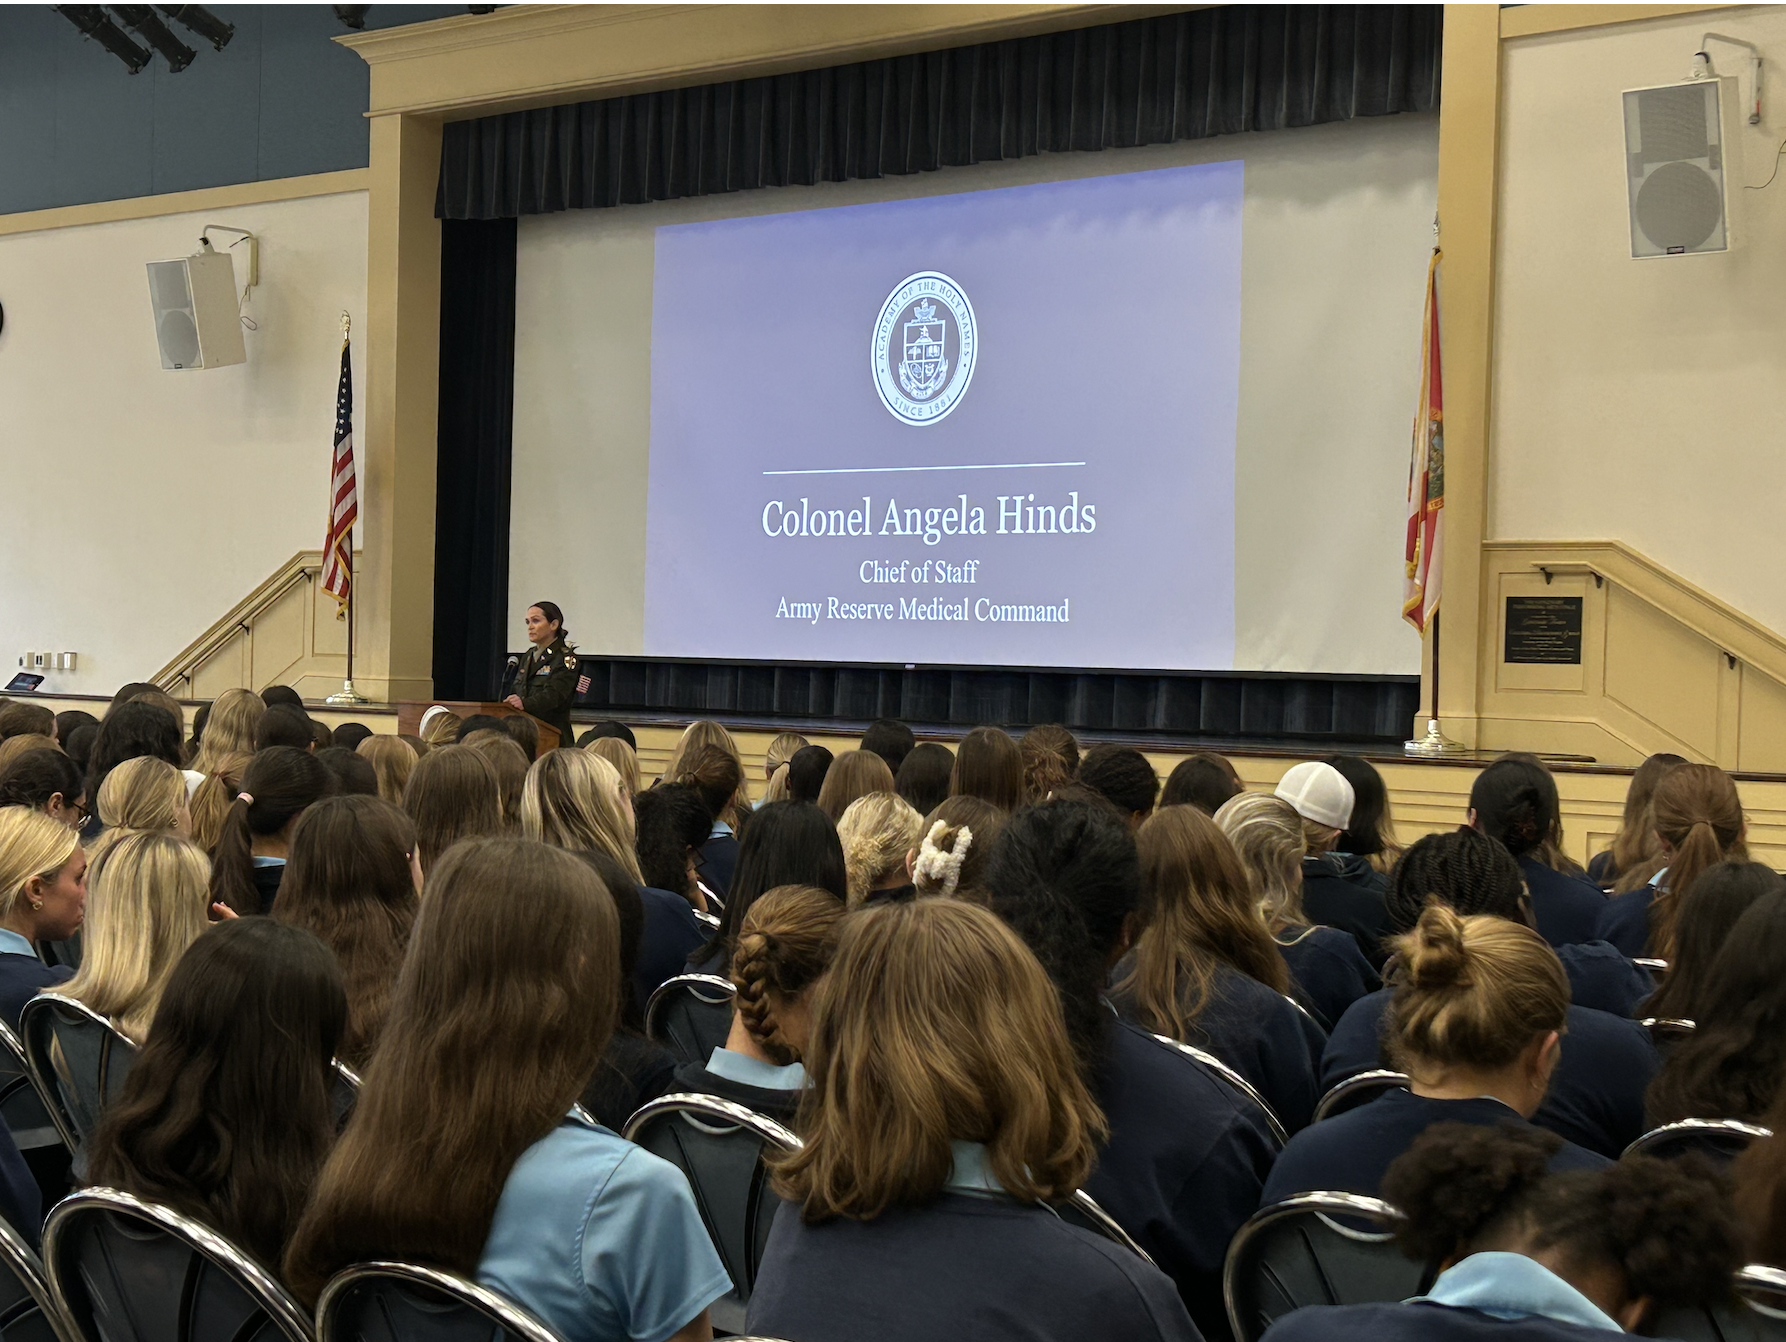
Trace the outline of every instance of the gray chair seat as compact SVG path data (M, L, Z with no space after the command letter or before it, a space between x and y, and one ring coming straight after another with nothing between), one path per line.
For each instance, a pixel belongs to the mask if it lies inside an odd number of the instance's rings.
M681 1061L704 1065L714 1049L723 1046L731 1030L733 986L727 979L707 974L686 974L668 980L652 993L645 1010L646 1036Z
M316 1320L317 1342L559 1342L558 1335L531 1313L497 1293L457 1274L419 1265L391 1262L374 1262L347 1267L327 1283L318 1301Z
M1394 1242L1394 1228L1402 1219L1400 1211L1379 1199L1341 1192L1317 1192L1299 1195L1261 1209L1244 1224L1230 1243L1223 1274L1224 1301L1236 1342L1255 1342L1276 1319L1301 1307L1401 1301L1419 1293L1423 1268L1403 1255Z
M84 1342L312 1342L311 1319L270 1273L214 1231L174 1211L113 1189L93 1188L75 1194L56 1205L45 1224L44 1259L52 1296Z

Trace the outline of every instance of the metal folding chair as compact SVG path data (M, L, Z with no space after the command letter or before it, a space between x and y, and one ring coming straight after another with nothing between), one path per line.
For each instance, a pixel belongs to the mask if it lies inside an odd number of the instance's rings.
M102 1108L117 1094L136 1056L136 1047L107 1020L76 1000L57 993L41 992L22 1008L20 1034L25 1056L49 1116L71 1151L76 1150L96 1125Z
M0 1338L5 1342L80 1342L79 1336L55 1301L49 1286L42 1261L20 1234L4 1221L0 1221L0 1256L8 1271L0 1273Z
M21 1151L62 1145L62 1137L39 1090L19 1036L4 1020L0 1020L0 1115Z
M1696 1028L1695 1021L1672 1018L1643 1018L1638 1022L1650 1035L1653 1043L1659 1048L1674 1041L1691 1036Z
M1643 1134L1629 1145L1621 1155L1646 1155L1669 1159L1690 1152L1696 1152L1723 1161L1734 1159L1753 1142L1773 1135L1769 1128L1736 1120L1688 1119L1662 1125Z
M710 974L682 974L667 981L651 994L645 1009L646 1036L684 1062L706 1063L714 1048L722 1047L730 1032L734 989L729 980Z
M1386 1069L1373 1069L1345 1079L1330 1088L1321 1098L1316 1107L1312 1122L1318 1122L1369 1102L1388 1090L1410 1088L1410 1079L1406 1074Z
M780 1124L745 1107L712 1096L683 1093L665 1096L640 1108L627 1122L622 1136L680 1168L687 1177L705 1226L733 1284L733 1290L712 1305L711 1314L715 1330L741 1332L758 1269L779 1201L771 1191L763 1155L799 1149L800 1139Z
M1293 1197L1259 1210L1239 1229L1230 1244L1223 1272L1224 1301L1236 1342L1255 1342L1278 1317L1305 1306L1400 1301L1418 1293L1423 1267L1405 1257L1394 1243L1394 1228L1403 1218L1398 1210L1379 1199L1341 1192L1314 1192Z
M461 1276L435 1268L397 1262L377 1261L348 1267L329 1280L319 1298L316 1315L316 1342L560 1342L558 1335L533 1314L495 1292Z
M91 1188L72 1195L52 1208L44 1233L44 1261L52 1297L83 1342L312 1342L311 1319L267 1270L216 1232L170 1209L111 1188Z
M1733 1300L1712 1308L1684 1308L1665 1311L1652 1321L1649 1332L1683 1342L1786 1342L1786 1273L1776 1268L1756 1265L1741 1268L1735 1276Z
M1280 1148L1288 1142L1287 1131L1267 1101L1243 1076L1211 1054L1169 1036L1154 1034L1153 1038L1172 1048L1212 1073L1255 1105L1261 1113L1271 1134Z
M1071 1199L1053 1208L1062 1220L1088 1230L1123 1246L1151 1265L1155 1260L1087 1193L1083 1189L1075 1191Z

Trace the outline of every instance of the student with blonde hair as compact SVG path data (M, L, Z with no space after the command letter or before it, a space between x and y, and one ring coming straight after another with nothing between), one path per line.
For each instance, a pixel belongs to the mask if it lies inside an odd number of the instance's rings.
M623 739L617 736L601 737L590 743L585 749L607 761L618 773L627 796L632 798L638 794L641 780L639 764L634 748Z
M1611 889L1625 876L1642 868L1644 880L1661 865L1654 861L1659 845L1651 810L1654 792L1662 777L1675 767L1688 762L1683 756L1662 752L1648 756L1633 774L1627 790L1619 829L1606 850L1594 856L1587 865L1587 876L1603 889Z
M690 723L679 739L660 777L661 782L689 782L699 756L705 748L712 747L724 751L736 763L738 781L731 796L716 808L716 824L726 825L726 832L735 834L751 808L745 779L747 775L739 749L730 732L720 724L705 719Z
M192 835L192 817L183 772L161 760L147 755L124 761L107 776L98 798L101 810L108 818L108 827L89 848L89 861L96 861L110 844L135 833L169 833L185 839Z
M858 799L876 792L895 793L894 776L882 757L871 751L855 750L840 753L833 760L818 795L817 806L835 824L840 820L845 810Z
M87 859L77 832L40 811L15 806L0 808L0 1017L16 1031L22 1006L41 989L62 983L72 972L66 967L49 968L37 957L35 943L70 939L82 924L87 896Z
M765 778L772 778L780 767L790 761L794 753L811 743L804 736L794 732L783 732L774 737L765 753Z
M429 748L457 744L459 731L464 720L452 710L437 704L425 711L418 727L418 735Z
M836 826L843 852L851 908L867 902L912 896L916 893L911 876L911 858L923 835L922 817L902 798L892 792L876 792L857 799L845 809Z
M402 737L375 733L356 746L356 753L372 762L378 782L378 794L381 799L393 805L401 806L405 788L419 758L413 746Z
M521 796L530 766L530 758L523 747L507 731L497 728L481 728L467 733L460 744L481 754L490 765L496 779L501 797L504 828L512 832L519 829Z
M633 837L633 818L630 798L625 794L619 774L607 760L587 750L551 751L534 762L526 777L521 799L521 827L524 837L571 851L602 851L616 861L635 884L642 882Z
M1556 1066L1569 1008L1568 982L1555 953L1531 927L1490 915L1462 916L1436 899L1426 907L1412 931L1393 942L1398 960L1393 998L1383 1025L1384 1045L1393 1064L1410 1076L1410 1090L1391 1092L1298 1133L1279 1156L1265 1185L1265 1205L1302 1192L1333 1190L1378 1196L1384 1172L1427 1127L1439 1122L1527 1126L1544 1099ZM1549 1162L1555 1170L1602 1168L1607 1159L1564 1141Z
M1307 842L1303 819L1290 803L1274 795L1243 792L1222 805L1213 818L1231 844L1246 873L1250 889L1291 973L1291 994L1312 1013L1322 1029L1330 1032L1350 1004L1380 988L1380 979L1351 934L1338 929L1311 925L1302 907L1303 863Z
M225 689L209 707L191 769L207 776L216 773L226 760L237 755L254 753L256 729L267 707L259 695L245 688Z
M144 1042L163 991L178 959L209 925L209 863L198 847L182 837L160 832L134 832L115 839L93 859L89 873L89 904L83 925L81 966L61 991L111 1021L116 1028L139 1045Z
M1015 934L988 911L952 899L879 905L848 916L831 968L815 989L805 1063L813 1087L802 1114L803 1148L773 1161L776 1190L790 1202L773 1224L746 1321L752 1332L822 1342L973 1338L977 1342L1182 1342L1198 1336L1168 1278L1142 1260L1060 1219L1050 1208L1084 1184L1106 1125L1080 1074L1052 983Z
M746 914L728 974L735 988L732 1026L724 1047L714 1049L706 1062L687 1062L677 1069L673 1089L715 1095L787 1123L793 1119L807 1083L802 1061L812 1027L810 1000L813 987L832 961L846 908L828 891L806 886L785 886L764 893Z
M1289 986L1288 968L1259 912L1241 862L1213 819L1192 805L1160 809L1142 825L1137 835L1141 867L1141 929L1135 947L1116 968L1113 995L1124 1015L1149 1031L1204 1048L1241 1073L1258 1089L1291 1132L1308 1124L1319 1096L1317 1069L1326 1034L1285 995Z
M192 795L189 803L193 841L209 856L214 852L226 817L241 788L243 775L253 758L252 754L240 754L218 759L214 772L207 775Z

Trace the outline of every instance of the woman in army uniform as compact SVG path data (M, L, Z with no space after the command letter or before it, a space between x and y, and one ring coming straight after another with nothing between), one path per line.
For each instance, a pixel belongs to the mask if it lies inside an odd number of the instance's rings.
M525 618L531 650L518 664L505 702L538 718L558 729L561 748L574 745L569 711L578 678L574 645L567 643L561 609L549 600L528 607Z

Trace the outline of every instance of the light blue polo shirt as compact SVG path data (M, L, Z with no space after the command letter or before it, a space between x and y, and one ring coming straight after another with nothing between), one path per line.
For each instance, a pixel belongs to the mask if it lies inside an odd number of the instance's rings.
M1508 1321L1535 1316L1625 1335L1622 1327L1576 1288L1531 1258L1512 1252L1486 1251L1470 1255L1440 1275L1427 1295L1415 1299L1474 1310Z
M732 1287L705 1230L684 1174L675 1167L603 1128L570 1119L521 1154L503 1187L476 1275L478 1281L529 1309L567 1342L664 1342Z

